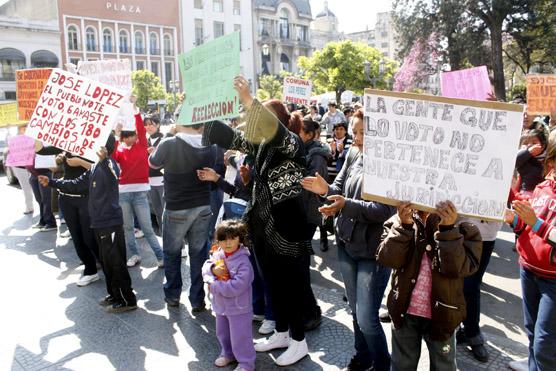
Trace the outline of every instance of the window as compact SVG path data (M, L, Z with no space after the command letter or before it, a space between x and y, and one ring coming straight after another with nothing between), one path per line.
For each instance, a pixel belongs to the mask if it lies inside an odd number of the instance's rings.
M234 0L233 3L233 15L240 15L241 13L241 1L239 0Z
M149 36L149 46L150 54L159 55L160 53L158 38L158 36L155 32L151 32Z
M159 62L157 61L151 61L151 72L155 74L157 76L159 76L160 72L159 71Z
M129 36L127 30L120 30L119 35L119 52L122 53L130 53Z
M136 61L136 69L139 70L144 70L145 68L145 61Z
M259 31L259 35L264 36L270 36L271 30L270 20L265 18L261 18L261 21Z
M204 39L203 36L203 20L201 19L195 19L195 45L197 46L202 44Z
M216 12L222 13L223 11L223 0L213 0L213 11Z
M163 41L164 51L164 55L168 56L172 56L174 54L173 49L173 45L172 38L169 34L165 34L164 37Z
M89 51L97 51L97 45L96 28L90 26L86 28L86 50Z
M103 51L108 53L112 53L113 51L113 40L112 33L111 29L107 28L103 30Z
M77 66L80 60L80 58L70 58L70 63L75 65Z
M297 41L307 41L308 39L308 30L307 26L303 26L299 25L296 28L296 37Z
M222 22L216 22L215 20L214 25L214 31L213 36L215 39L224 35L224 23Z
M242 45L241 38L242 40L241 29L241 25L239 24L234 24L234 32L235 32L239 31L240 33L239 37L240 41L240 52L242 49Z
M388 32L386 31L382 31L381 33L381 37L384 38L388 37Z
M388 48L389 44L387 42L385 43L381 43L381 48Z
M17 99L17 95L15 91L5 91L4 94L5 99L8 100L15 100Z
M67 33L68 41L68 49L71 50L79 50L79 46L78 39L79 41L77 27L73 25L69 25Z
M289 13L286 9L282 9L281 11L279 25L279 32L280 38L285 39L289 39Z
M173 79L173 63L171 62L165 62L165 84L167 89L170 89L171 87L170 81L174 80Z
M203 9L203 0L195 0L194 3L194 8L199 9Z
M20 50L12 48L4 48L0 50L0 81L15 81L15 73L17 69L26 69L26 58L24 54Z
M143 32L139 31L136 31L135 34L135 53L138 54L145 54L145 45Z
M281 70L291 72L290 69L290 61L287 55L283 53L281 55L280 62Z

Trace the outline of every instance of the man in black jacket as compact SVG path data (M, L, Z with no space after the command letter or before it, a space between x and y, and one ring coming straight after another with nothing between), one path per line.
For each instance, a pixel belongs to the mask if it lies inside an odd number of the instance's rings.
M137 309L137 302L131 286L131 280L126 265L126 248L123 227L122 209L119 205L119 192L118 187L119 169L115 161L110 157L115 147L115 136L110 135L105 148L101 148L97 153L99 160L93 167L76 179L66 180L49 179L45 176L39 176L39 181L44 187L49 186L68 193L82 193L88 189L89 195L89 210L91 222L91 227L94 231L100 251L100 258L105 276L108 295L100 301L101 305L110 307L106 310L112 314Z

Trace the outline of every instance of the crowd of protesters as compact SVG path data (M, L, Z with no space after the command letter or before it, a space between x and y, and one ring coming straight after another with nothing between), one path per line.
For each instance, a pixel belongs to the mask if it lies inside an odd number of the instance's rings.
M33 214L32 194L40 207L40 220L34 227L46 232L58 228L51 205L54 188L77 254L85 268L77 286L86 286L100 279L98 268L103 270L108 295L99 302L114 314L138 308L128 269L142 263L136 240L136 228L140 229L166 279L163 289L166 305L179 308L183 286L181 268L184 245L189 253L191 282L188 297L193 314L206 310L206 287L216 316L216 334L222 350L214 365L221 367L237 362L237 370L254 371L256 352L286 349L275 361L278 366L290 366L309 354L305 334L321 324L321 310L311 288L310 273L313 234L319 230L320 250L328 251L328 235L335 234L338 260L353 321L355 353L346 370L414 370L418 365L422 340L428 347L432 370L456 370L456 344L467 344L478 361L488 362L489 356L479 324L481 310L480 289L501 223L460 217L451 201L440 202L432 214L413 209L409 202L402 202L396 207L362 199L364 118L361 104L354 103L340 109L335 102L300 107L275 100L260 102L251 96L247 80L238 76L233 82L243 108L240 120L176 126L170 134L162 135L158 115L135 114L135 130L116 128L94 163L37 142L37 154L56 156L64 176L56 176L48 169L15 169L25 195L25 214ZM555 224L556 184L556 136L549 134L556 126L556 112L550 117L524 116L521 148L517 149L515 178L504 220L515 230L523 296L524 325L529 339L529 370L550 370L556 366L556 233ZM392 321L392 350L390 354L380 319ZM251 321L262 322L258 333L271 336L253 345ZM378 312L392 274L392 282L387 301L388 313L383 319ZM233 167L237 173L233 182L225 180L226 166Z

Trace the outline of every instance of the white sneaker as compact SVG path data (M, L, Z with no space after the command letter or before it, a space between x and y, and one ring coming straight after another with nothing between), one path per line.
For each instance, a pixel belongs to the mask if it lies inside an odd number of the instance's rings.
M260 322L264 321L265 318L264 315L262 315L254 314L253 317L253 321L256 322Z
M127 264L128 267L132 267L138 264L140 264L141 260L141 257L137 255L133 255L128 259Z
M508 366L511 370L518 371L528 371L529 369L528 362L528 358L525 358L525 359L513 361L508 364Z
M70 238L71 240L71 235L69 230L67 230L63 232L60 235L60 237L65 238Z
M279 366L288 366L293 364L297 362L303 358L308 354L308 349L307 344L305 339L301 341L296 341L292 339L289 345L287 350L274 361Z
M76 284L81 287L89 285L91 283L99 280L99 278L98 274L95 274L91 275L84 275L78 280Z
M138 239L139 239L144 237L144 233L139 229L135 229L134 232L135 238Z
M163 268L164 266L164 261L162 258L161 260L157 260L157 267L159 268Z
M288 331L284 332L276 332L270 337L261 342L254 345L255 350L258 352L266 352L275 349L284 348L288 347L290 343L290 339L289 332Z
M266 335L273 333L275 329L275 325L276 325L275 321L268 320L264 319L261 325L258 330L259 334Z
M220 356L215 360L214 365L218 367L224 367L230 364L235 362L235 360L233 359L229 359L223 356Z

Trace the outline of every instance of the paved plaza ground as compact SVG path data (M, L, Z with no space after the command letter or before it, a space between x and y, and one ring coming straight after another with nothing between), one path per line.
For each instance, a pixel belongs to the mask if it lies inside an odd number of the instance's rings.
M0 177L0 277L2 291L0 326L0 370L214 370L212 363L219 353L213 316L209 310L195 317L191 314L186 292L182 296L182 305L178 308L169 308L164 304L162 287L164 272L157 268L154 256L144 240L139 241L143 261L140 267L130 268L134 288L139 300L139 310L117 315L106 313L96 302L106 294L103 279L82 289L75 284L82 271L71 241L60 237L59 232L38 232L30 228L37 218L23 215L23 195L18 188L6 185L6 177ZM489 364L475 362L465 347L458 347L458 365L460 370L506 370L509 360L524 358L527 353L521 310L521 295L516 254L512 249L513 234L503 230L499 235L482 290L483 313L481 323L491 356ZM335 245L327 253L320 253L315 239L315 255L312 266L313 287L323 312L324 321L318 329L307 334L310 355L297 364L283 370L339 370L346 366L353 353L353 338L351 318L347 305L342 299L343 287L337 266ZM257 355L257 369L263 371L280 369L272 361L280 352ZM189 284L188 260L184 258L183 273L186 290ZM424 346L419 370L428 370L428 359ZM390 324L384 324L386 334L390 340Z

